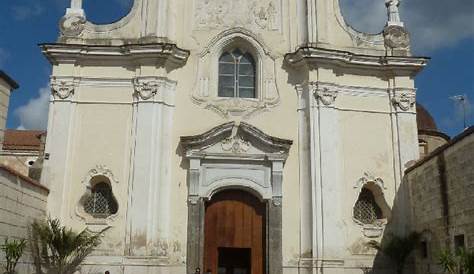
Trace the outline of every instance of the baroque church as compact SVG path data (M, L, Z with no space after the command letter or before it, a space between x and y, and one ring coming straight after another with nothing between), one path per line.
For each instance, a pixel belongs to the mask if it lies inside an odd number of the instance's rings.
M97 231L108 228L102 244L85 263L82 273L159 274L311 274L358 274L374 265L375 252L365 245L372 240L380 241L387 231L403 235L408 232L408 218L399 218L395 225L392 221L395 201L404 199L398 194L405 171L419 155L414 78L427 64L427 59L411 56L409 35L399 16L399 0L386 0L388 22L381 34L359 33L344 21L338 0L135 0L129 14L113 24L98 25L88 21L80 0L73 0L60 22L61 33L56 43L41 44L42 51L53 67L51 78L52 92L41 183L49 188L47 213L69 227Z

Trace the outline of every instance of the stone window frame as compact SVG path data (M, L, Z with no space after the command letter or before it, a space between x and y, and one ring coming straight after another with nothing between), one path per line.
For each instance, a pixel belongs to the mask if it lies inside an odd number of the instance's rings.
M280 103L280 97L277 86L275 69L277 57L269 51L267 46L254 34L247 30L240 28L232 28L219 34L213 39L210 42L198 56L197 82L193 91L192 96L193 102L204 107L206 109L217 112L222 118L239 117L248 118L255 114L276 106ZM219 77L219 60L222 54L232 48L238 48L251 54L255 63L255 98L229 97L219 97L218 89Z
M354 223L361 228L363 233L365 237L370 238L378 238L382 236L386 226L390 219L392 214L391 209L386 200L385 197L384 191L386 188L384 181L379 177L374 176L369 172L365 172L363 176L357 181L354 187L357 191L356 192L355 201L351 208L351 215ZM375 202L382 211L382 218L371 224L366 224L356 219L354 215L354 207L359 199L361 192L362 194L363 189L367 189L371 192L374 197Z
M82 188L83 193L76 205L75 210L75 215L81 220L89 227L97 226L98 231L104 226L107 227L112 226L112 224L120 213L120 204L114 191L114 187L120 182L116 179L111 170L104 165L97 165L96 167L89 170L81 182ZM91 194L94 186L95 185L103 182L108 184L110 188L112 193L112 197L117 204L117 210L115 214L112 214L104 218L95 216L86 212L84 208L84 204Z

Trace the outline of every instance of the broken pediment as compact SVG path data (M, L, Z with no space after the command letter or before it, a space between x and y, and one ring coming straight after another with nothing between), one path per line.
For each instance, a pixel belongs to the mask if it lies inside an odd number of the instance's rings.
M181 137L181 144L185 151L187 157L198 157L241 156L251 156L259 158L269 156L278 156L286 158L293 141L270 136L252 125L242 122L238 124L235 122L230 122L216 127L202 134L198 135Z

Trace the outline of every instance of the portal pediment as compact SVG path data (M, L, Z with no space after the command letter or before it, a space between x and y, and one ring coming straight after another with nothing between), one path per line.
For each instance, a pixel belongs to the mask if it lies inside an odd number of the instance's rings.
M202 134L191 136L181 137L181 143L186 152L186 157L211 158L236 158L262 160L266 159L270 157L286 158L288 154L292 141L271 136L265 133L252 125L242 122L238 124L234 122L230 122L216 127Z

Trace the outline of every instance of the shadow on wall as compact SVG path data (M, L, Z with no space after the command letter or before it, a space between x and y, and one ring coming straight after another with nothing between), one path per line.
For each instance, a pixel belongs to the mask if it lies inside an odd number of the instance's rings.
M377 250L372 269L362 270L367 274L415 274L415 257L419 251L419 241L421 234L413 230L411 206L409 184L405 177L396 194L392 209L392 214L387 224L380 242L373 241L368 243L369 246Z

